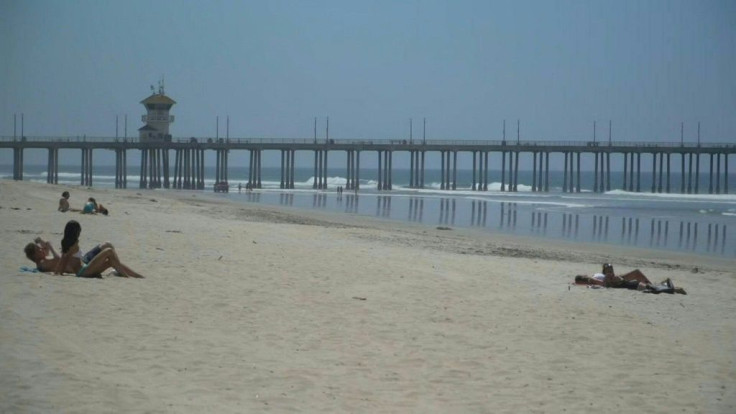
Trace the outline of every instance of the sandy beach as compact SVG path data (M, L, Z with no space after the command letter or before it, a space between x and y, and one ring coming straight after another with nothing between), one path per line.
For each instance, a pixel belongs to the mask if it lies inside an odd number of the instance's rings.
M522 238L377 220L372 218L230 202L199 192L92 189L3 180L0 184L0 252L3 267L0 282L0 413L57 412L238 413L244 412L473 413L561 412L636 413L736 413L736 276L732 260L641 249ZM122 261L147 277L141 280L107 276L100 280L19 271L30 263L21 249L36 236L52 241L58 251L64 224L72 218L82 223L81 247L86 250L103 241L113 242ZM592 289L569 285L574 275L595 273L603 262L612 262L619 273L638 268L656 282L670 276L689 295L655 295L620 289ZM110 217L56 212L58 200L63 190L71 191L71 205L80 208L87 197L94 197L111 211Z

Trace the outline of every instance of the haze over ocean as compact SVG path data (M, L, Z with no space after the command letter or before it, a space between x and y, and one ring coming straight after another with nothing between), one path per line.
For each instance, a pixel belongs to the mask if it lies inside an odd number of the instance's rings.
M426 117L428 139L501 139L503 120L507 120L507 135L516 138L515 122L519 119L521 140L591 140L595 120L599 139L607 137L607 122L611 119L614 141L679 141L682 122L686 141L695 142L700 121L703 142L732 142L736 136L736 80L731 73L736 64L736 3L729 1L603 1L599 2L547 1L423 1L354 3L338 1L198 2L160 1L100 2L8 1L0 3L0 55L6 63L0 71L0 136L19 134L21 113L26 136L112 136L124 134L124 117L128 117L127 134L134 137L144 111L139 102L163 76L167 94L176 100L172 133L176 137L215 136L219 117L219 136L224 136L228 116L230 137L312 137L314 118L318 116L318 135L324 136L328 115L333 138L408 138L410 118L417 136ZM9 163L12 156L3 150L0 163ZM263 160L265 165L276 166L274 157Z

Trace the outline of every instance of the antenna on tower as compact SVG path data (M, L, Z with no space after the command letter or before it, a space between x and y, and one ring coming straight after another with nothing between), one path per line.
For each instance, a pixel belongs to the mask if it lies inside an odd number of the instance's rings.
M160 95L164 95L164 76L163 74L159 83L159 93Z

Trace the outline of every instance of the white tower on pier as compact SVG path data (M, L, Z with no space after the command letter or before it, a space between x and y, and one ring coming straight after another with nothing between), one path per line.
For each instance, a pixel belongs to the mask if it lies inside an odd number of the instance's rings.
M169 125L174 122L174 116L169 114L170 109L177 102L165 95L164 90L163 78L159 83L158 92L151 84L151 90L152 94L141 102L146 108L148 114L142 115L142 121L146 124L139 129L139 137L142 142L169 141L172 139L169 130Z

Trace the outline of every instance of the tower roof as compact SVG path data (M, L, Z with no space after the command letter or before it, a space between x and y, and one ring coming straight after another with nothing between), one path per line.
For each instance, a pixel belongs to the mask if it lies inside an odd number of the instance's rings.
M140 102L142 104L167 104L172 105L177 103L174 100L163 94L155 94L155 93Z

